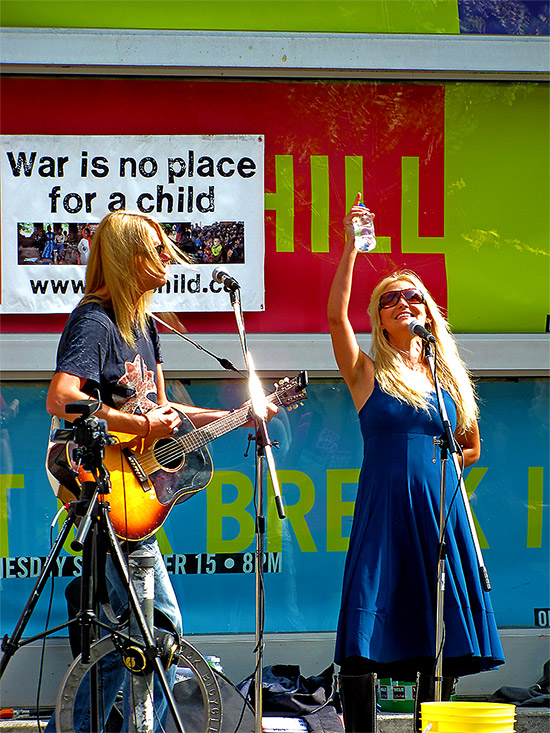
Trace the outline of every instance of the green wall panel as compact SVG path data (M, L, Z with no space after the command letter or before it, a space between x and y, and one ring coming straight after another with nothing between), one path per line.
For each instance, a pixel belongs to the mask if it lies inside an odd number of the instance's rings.
M347 32L449 34L459 33L457 0L213 0L209 2L197 2L193 0L49 0L3 0L1 4L1 25L7 27L121 28L154 29L299 32Z

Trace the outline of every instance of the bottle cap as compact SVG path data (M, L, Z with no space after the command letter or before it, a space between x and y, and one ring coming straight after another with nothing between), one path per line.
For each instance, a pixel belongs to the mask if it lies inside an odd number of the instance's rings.
M362 202L360 202L359 205L360 206L366 207L366 204Z

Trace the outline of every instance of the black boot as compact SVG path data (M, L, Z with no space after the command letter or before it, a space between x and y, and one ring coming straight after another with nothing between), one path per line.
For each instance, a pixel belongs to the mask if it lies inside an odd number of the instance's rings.
M377 677L375 673L359 675L339 675L339 683L343 712L345 729L346 733L377 733Z
M415 701L414 710L414 732L422 731L421 718L421 702L435 701L435 676L422 673L418 673L417 676ZM443 677L442 684L441 697L442 701L449 701L452 693L455 680L453 677Z

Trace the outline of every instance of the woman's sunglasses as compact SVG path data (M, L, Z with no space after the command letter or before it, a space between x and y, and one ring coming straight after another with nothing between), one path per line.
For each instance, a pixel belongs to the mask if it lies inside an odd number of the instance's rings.
M409 289L390 291L383 294L382 295L379 300L379 310L395 306L402 297L410 304L421 304L425 302L424 295L417 289L411 288Z

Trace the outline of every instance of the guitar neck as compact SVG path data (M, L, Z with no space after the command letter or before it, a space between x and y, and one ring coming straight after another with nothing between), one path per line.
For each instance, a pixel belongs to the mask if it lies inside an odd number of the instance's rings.
M186 454L200 448L227 433L243 425L250 419L250 406L243 406L225 416L192 431L180 437L178 440Z
M249 400L243 406L212 422L199 428L193 429L187 433L176 438L183 451L187 454L201 448L221 436L247 423L253 417L253 410ZM266 396L266 401L277 405L283 405L287 407L303 399L307 396L304 389L307 384L307 372L301 372L298 376L292 379L286 378L278 383L275 391Z
M177 439L185 453L188 453L202 447L208 443L243 425L248 422L252 415L252 411L249 403L210 423L194 430ZM265 398L270 402L279 402L277 393L273 393Z

